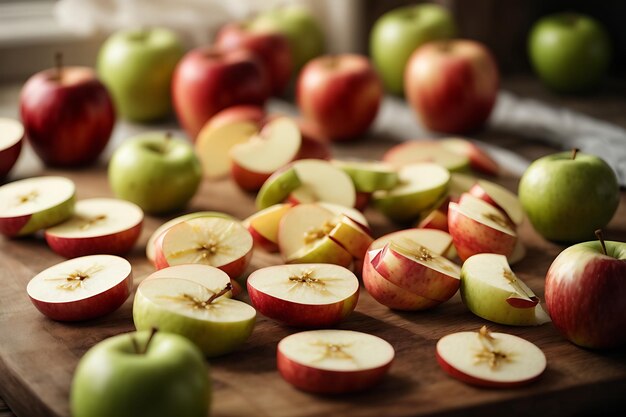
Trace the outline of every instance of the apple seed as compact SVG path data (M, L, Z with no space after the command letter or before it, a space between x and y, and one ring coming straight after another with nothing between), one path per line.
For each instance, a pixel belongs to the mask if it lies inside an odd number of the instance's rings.
M325 221L321 227L313 227L306 231L304 235L304 241L307 245L326 236L331 232L336 225L336 223L328 221Z
M36 199L39 195L38 191L37 190L33 190L27 194L19 196L18 197L18 201L17 205L25 204L31 202Z
M78 216L80 221L82 222L81 227L80 225L80 230L86 230L93 226L97 223L103 221L107 219L107 217L105 214L101 214L94 217L89 217L91 218L86 217Z
M325 348L321 356L317 359L311 362L318 362L328 358L329 359L335 359L350 360L356 362L353 356L343 350L345 348L349 347L351 344L336 344L320 341L319 340L312 343L310 345L317 346Z
M486 326L483 326L478 333L478 338L483 348L475 354L475 360L474 364L477 365L486 362L492 370L496 370L503 363L512 361L510 354L498 350L495 346L498 340L493 336Z
M78 288L84 288L84 281L92 277L95 273L100 271L104 269L104 267L100 265L92 265L92 266L83 271L77 270L65 276L54 278L47 278L44 280L55 281L64 281L64 283L57 286L58 289L60 289L72 291Z
M211 308L213 301L227 293L227 292L232 290L232 284L229 282L223 289L216 293L212 293L212 294L208 299L204 300L192 295L184 293L178 296L162 296L161 298L169 299L169 300L188 303L192 309L205 309L207 310Z

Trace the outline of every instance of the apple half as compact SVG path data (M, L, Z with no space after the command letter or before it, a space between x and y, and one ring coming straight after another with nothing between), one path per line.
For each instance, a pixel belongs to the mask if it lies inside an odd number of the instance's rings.
M354 207L356 202L356 192L355 187L350 177L345 172L338 168L328 161L316 159L304 159L293 162L293 168L301 182L300 186L293 190L288 197L289 201L296 204L318 202L322 201L337 204L348 207Z
M75 197L75 184L67 178L55 176L47 176L45 177L37 177L11 182L0 187L0 233L8 237L24 236L55 225L69 219L74 211Z
M293 206L290 204L276 204L253 214L241 222L248 230L253 238L255 247L258 247L268 252L278 252L278 235L279 225L282 218Z
M518 198L515 194L503 187L490 181L478 180L476 184L470 189L469 193L479 198L503 211L515 225L519 225L522 223L524 216L523 208Z
M287 382L304 391L320 394L338 394L359 391L369 388L381 381L390 369L395 353L394 348L387 342L379 337L364 333L346 330L315 330L292 334L282 339L277 346L277 366L281 375Z
M27 286L27 293L34 306L43 314L54 320L63 321L78 321L94 319L110 313L120 307L129 296L133 286L133 278L131 265L128 261L120 257L111 255L91 255L65 261L48 268L41 272L31 279Z
M469 140L461 138L445 138L438 141L443 145L443 147L455 153L466 156L469 160L470 165L472 169L489 175L496 176L499 174L500 168L497 162L485 151L473 142Z
M371 193L378 190L389 190L395 187L399 181L399 177L395 168L388 164L376 161L348 160L332 160L331 162L350 176L358 193Z
M208 265L198 264L182 264L161 269L154 272L147 276L144 280L164 278L174 278L183 279L198 283L214 293L218 293L230 283L233 287L232 290L228 291L223 294L224 297L231 298L236 295L234 285L235 281L231 280L226 273L219 269Z
M450 150L439 141L431 140L421 140L419 141L410 141L399 144L388 150L383 156L382 160L398 168L400 168L410 164L422 162L429 162L437 164L452 172L463 172L469 170L470 162L469 157Z
M335 325L341 321L353 311L357 303L359 295L359 282L355 275L347 269L336 264L314 264L281 265L262 268L253 272L248 278L247 284L248 292L253 306L263 315L288 326L301 327L323 327Z
M25 131L23 126L19 121L8 118L0 118L0 180L6 177L17 161L21 152L24 135Z

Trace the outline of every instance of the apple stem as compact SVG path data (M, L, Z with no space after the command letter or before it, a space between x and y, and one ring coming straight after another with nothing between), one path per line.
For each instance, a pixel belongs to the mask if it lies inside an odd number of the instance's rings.
M576 158L577 154L579 151L579 149L577 148L573 148L571 154L571 159L574 160Z
M604 239L602 230L600 229L599 229L595 231L595 234L598 239L600 242L602 249L603 253L606 257L607 253L607 251Z
M140 353L145 355L148 350L150 344L153 339L154 336L158 330L157 328L153 327L151 328L151 332L142 351Z
M229 282L222 290L217 293L214 293L206 302L207 304L211 304L214 300L222 296L232 289L232 284Z
M61 52L57 51L54 55L54 60L56 75L57 80L61 80L62 76L63 64L63 55Z

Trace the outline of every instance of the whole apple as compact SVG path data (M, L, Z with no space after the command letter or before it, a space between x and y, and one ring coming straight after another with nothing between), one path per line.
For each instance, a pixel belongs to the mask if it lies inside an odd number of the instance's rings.
M152 132L139 135L128 140L116 150L111 159L108 169L109 184L117 197L133 202L149 213L166 213L182 209L194 195L197 190L202 178L201 165L192 147L186 140L172 137L169 133L157 132Z
M548 240L560 242L578 242L593 238L595 230L607 225L619 206L619 188L615 173L604 161L596 156L574 152L559 153L542 157L532 163L521 178L518 192L520 201L535 230Z
M402 94L404 86L404 70L411 54L420 46L429 41L453 38L456 33L456 26L453 18L447 9L435 4L422 4L398 8L386 13L376 21L370 35L370 54L387 91L397 94Z
M104 149L108 142L115 123L115 111L113 103L105 86L98 80L94 71L86 67L63 67L58 54L56 68L45 70L34 75L28 80L22 89L20 97L20 111L27 137L34 150L46 165L58 167L71 167L85 165L95 161Z
M328 55L316 58L309 62L302 70L297 81L296 93L298 106L304 117L314 123L323 136L333 140L343 140L354 139L366 132L374 120L378 112L383 93L382 83L368 59L364 56L352 54L342 54L338 55Z
M19 121L8 118L0 118L0 182L7 176L17 161L21 152L24 135L24 127Z
M175 70L172 82L172 93L174 108L179 121L193 141L206 122L215 114L228 107L241 104L263 105L270 94L270 87L268 75L262 63L256 55L246 50L222 51L212 48L198 48L187 53L178 64Z
M549 87L560 92L583 92L596 86L607 73L612 54L610 39L602 24L591 17L576 13L559 13L543 17L533 25L528 40L528 52L533 68L543 82Z
M545 284L545 297L548 310L555 327L569 340L579 346L591 348L612 348L626 345L626 302L626 243L600 240L580 243L566 249L555 259L547 273Z
M196 346L184 337L168 333L143 331L124 334L109 338L92 347L81 359L75 372L71 388L70 401L72 417L172 417L206 417L209 412L211 400L211 384L202 354Z
M98 74L113 96L118 114L125 118L133 121L146 122L166 117L171 111L171 82L174 68L184 53L184 49L177 35L173 32L164 28L151 28L119 31L107 39L99 51L97 66Z
M411 56L405 70L404 79L406 97L425 127L431 130L450 133L461 134L476 131L485 123L492 111L497 95L499 83L499 72L495 61L486 47L479 43L469 40L432 41L417 49Z

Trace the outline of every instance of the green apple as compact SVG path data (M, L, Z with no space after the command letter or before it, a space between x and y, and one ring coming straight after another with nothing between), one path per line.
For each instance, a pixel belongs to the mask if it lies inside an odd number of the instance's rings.
M109 164L108 173L110 186L117 197L133 202L149 213L164 213L182 209L194 195L197 190L202 178L201 164L195 154L192 146L184 139L171 137L170 133L156 132L142 134L127 140L114 153Z
M528 49L530 60L535 71L546 85L557 91L564 92L579 92L587 90L597 85L606 74L610 63L612 54L610 40L604 28L599 22L588 16L575 13L560 13L544 17L534 24L531 30L528 41Z
M357 192L370 193L379 190L388 190L393 188L398 184L399 180L397 171L390 165L381 162L371 161L347 160L334 160L331 162L349 175L353 182Z
M161 332L153 333L147 331L123 334L106 339L90 349L79 362L72 382L70 400L72 417L147 417L166 416L189 417L206 417L209 412L211 400L211 382L201 352L193 343L178 335Z
M230 282L222 291L216 293L197 283L189 280L174 278L156 278L143 281L136 291L133 307L133 319L137 329L142 330L155 327L167 332L179 334L186 337L195 343L207 357L219 356L233 351L245 342L252 332L255 322L256 310L247 304L224 296L232 289Z
M404 82L404 72L406 64L410 56L418 47L427 42L435 40L453 38L456 33L456 26L454 20L449 11L439 5L431 4L421 4L394 9L380 17L375 23L370 36L370 54L387 90L396 94L402 94Z
M177 35L168 29L160 28L126 30L115 33L105 41L99 52L97 63L97 69L99 76L113 97L118 114L132 121L144 122L162 118L168 115L171 110L171 81L174 68L184 53L184 49Z
M619 187L615 173L603 160L595 156L573 152L564 152L543 157L533 162L522 176L519 186L518 195L523 208L535 229L546 239L559 242L575 242L593 239L595 230L607 225L616 211L619 204Z
M291 48L293 56L295 70L299 70L306 62L319 55L323 54L325 47L324 34L319 24L309 10L300 6L290 6L271 10L261 13L249 22L248 28L253 31L275 31L283 34L288 38Z
M256 205L259 210L267 208L273 205L281 203L289 196L291 192L299 188L302 184L296 170L292 165L287 168L277 171L268 178L262 186L257 195L256 200Z

